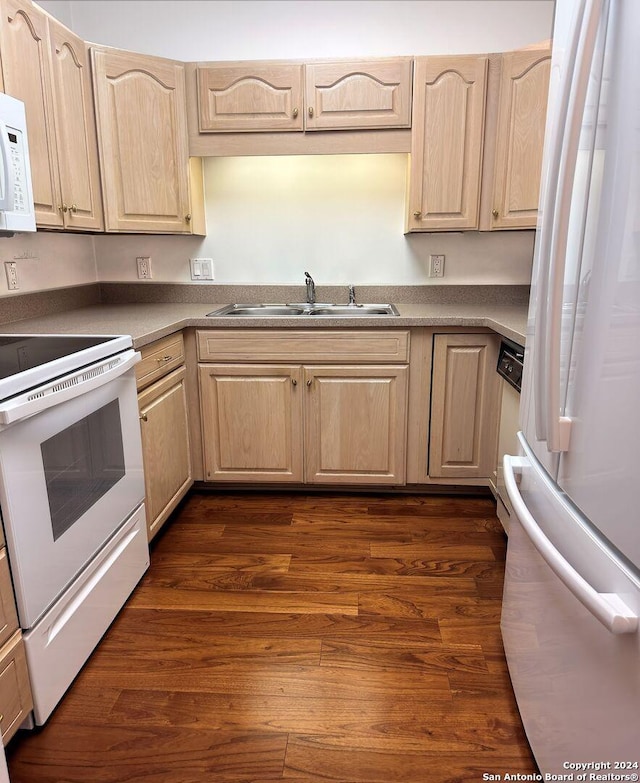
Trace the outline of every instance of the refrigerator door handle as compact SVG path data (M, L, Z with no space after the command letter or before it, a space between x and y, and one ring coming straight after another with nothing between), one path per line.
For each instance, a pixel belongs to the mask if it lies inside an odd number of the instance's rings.
M565 272L570 217L578 148L595 44L602 15L604 0L587 0L580 38L567 111L567 121L563 134L559 174L549 258L548 277L549 288L547 296L544 341L544 358L547 365L545 415L548 450L552 452L566 452L569 448L571 429L571 418L560 415L561 403L561 391L560 387L562 326Z
M638 617L616 593L599 593L582 577L554 546L541 529L525 504L516 482L516 474L520 474L524 468L530 465L529 458L505 455L503 462L505 485L515 513L532 543L548 565L571 592L587 609L596 618L613 634L635 633L638 628Z
M563 141L565 134L573 80L577 64L579 43L582 39L581 35L585 21L585 0L581 0L575 11L579 24L574 25L565 57L566 68L561 82L556 115L558 119L548 130L548 154L549 164L543 181L544 189L540 199L541 208L548 217L547 224L540 232L540 251L539 256L542 262L538 276L538 291L535 304L536 344L533 352L535 392L534 394L536 439L540 441L547 441L549 418L547 387L547 367L546 350L548 327L547 323L548 309L549 268L545 263L549 264L551 258L552 242L556 232L558 185L564 147Z

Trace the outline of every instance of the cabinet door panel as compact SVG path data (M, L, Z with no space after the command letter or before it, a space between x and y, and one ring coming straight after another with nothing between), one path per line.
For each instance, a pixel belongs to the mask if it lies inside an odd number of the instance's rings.
M441 230L474 229L478 227L487 63L487 57L456 56L416 58L415 68L408 225L408 230Z
M409 127L410 123L411 80L412 62L410 58L396 58L398 59L363 62L343 62L310 64L305 66L305 88L307 107L305 126L307 130Z
M550 50L509 52L502 57L502 68L500 102L496 148L496 162L494 186L494 196L491 228L536 228L537 217L550 67Z
M0 49L2 53L2 67L6 93L23 101L25 105L36 220L38 226L59 228L63 226L53 110L50 57L48 33L48 20L44 14L24 0L1 0Z
M180 63L137 55L93 49L94 73L99 142L103 164L102 171L107 230L189 233L188 160L184 76L184 68Z
M56 120L56 132L59 154L61 187L67 210L64 215L66 229L103 230L103 221L102 204L94 110L88 52L84 41L53 20L49 20Z
M403 484L405 479L407 367L305 367L306 409L305 449L306 455L306 481L313 483L386 484Z
M303 124L302 65L287 65L251 63L236 64L213 64L198 67L197 71L199 115L199 128L201 132L214 131L279 131L302 130Z
M140 394L139 399L145 480L146 509L149 538L154 536L192 482L192 474L188 430L187 405L185 386L185 368L173 372Z
M213 365L200 365L199 371L203 427L205 474L206 480L253 480L283 482L302 482L302 372L300 367L285 366Z
M472 335L437 335L434 339L429 475L433 477L489 477L494 469L497 444L499 406L499 377L496 372L498 340L495 335L476 334Z
M3 547L0 551L0 645L4 644L8 639L18 628L18 620L13 589L6 551Z

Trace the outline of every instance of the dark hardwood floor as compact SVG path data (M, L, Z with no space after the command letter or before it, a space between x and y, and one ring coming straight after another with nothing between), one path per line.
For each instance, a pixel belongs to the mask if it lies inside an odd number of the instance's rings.
M345 783L450 783L483 781L483 775L536 772L511 691L499 630L505 539L490 499L435 496L254 494L193 494L152 547L152 566L45 727L35 732L20 732L7 751L12 783L157 783L341 781Z

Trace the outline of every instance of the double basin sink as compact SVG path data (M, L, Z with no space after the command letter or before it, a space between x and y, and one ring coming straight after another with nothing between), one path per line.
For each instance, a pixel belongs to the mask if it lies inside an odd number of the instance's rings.
M283 316L287 317L300 316L321 316L348 317L379 316L399 316L398 310L391 304L346 304L312 303L293 303L291 304L236 304L228 305L208 313L206 317L224 317L228 316L245 317L261 317Z

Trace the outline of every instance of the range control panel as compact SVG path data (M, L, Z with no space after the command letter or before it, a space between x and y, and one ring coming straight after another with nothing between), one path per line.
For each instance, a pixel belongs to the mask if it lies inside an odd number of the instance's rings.
M503 339L500 349L497 368L497 372L501 376L512 386L519 392L521 391L524 357L524 348L521 346L509 340Z

